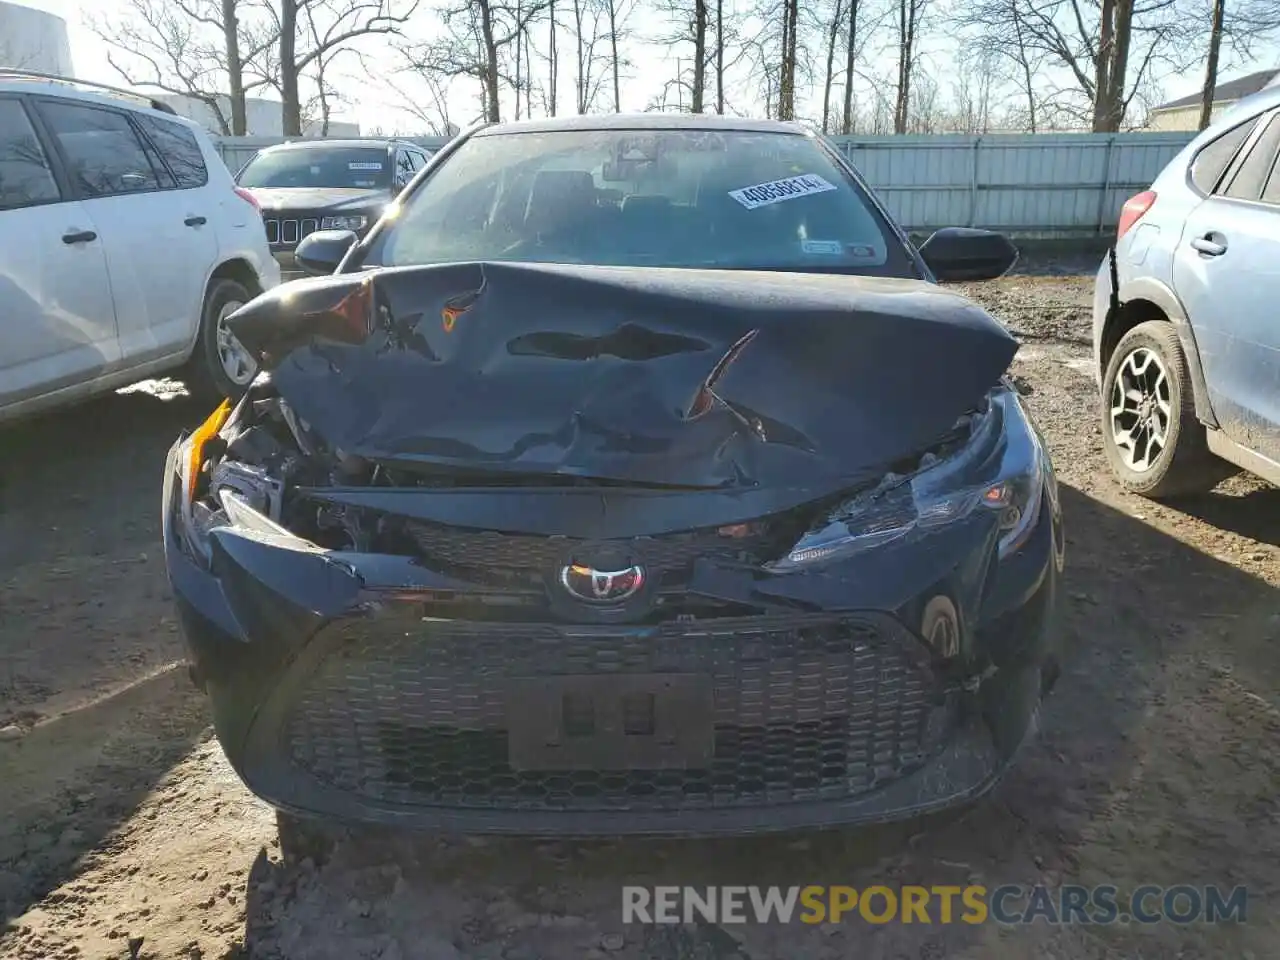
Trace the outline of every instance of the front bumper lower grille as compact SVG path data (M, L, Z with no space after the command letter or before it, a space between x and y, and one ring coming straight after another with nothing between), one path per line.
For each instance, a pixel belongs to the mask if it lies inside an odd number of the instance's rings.
M381 805L489 810L568 811L716 809L843 799L864 793L913 772L934 756L954 723L953 710L918 640L889 617L835 618L829 615L794 615L670 623L650 628L469 623L386 616L335 623L317 635L285 692L282 743L294 767L329 787ZM706 762L664 768L654 763L513 767L514 745L529 720L515 691L533 686L614 689L653 678L699 678L707 692L706 712L688 722L706 725ZM644 697L617 708L622 726L642 736L653 732ZM564 700L564 724L572 724L573 704Z

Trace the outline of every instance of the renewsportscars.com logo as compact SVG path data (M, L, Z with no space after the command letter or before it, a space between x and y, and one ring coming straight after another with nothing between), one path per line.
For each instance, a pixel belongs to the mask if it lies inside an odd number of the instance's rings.
M877 885L865 887L812 885L787 887L725 886L716 887L626 886L622 888L623 923L674 924L702 921L712 923L836 923L840 922L950 924L954 923L1019 925L1042 921L1049 924L1245 923L1247 910L1247 889L1238 885L1228 891L1215 886L1178 885L1167 887L1145 884L1125 893L1113 885L1086 886L1004 885L992 888L978 885L890 886Z

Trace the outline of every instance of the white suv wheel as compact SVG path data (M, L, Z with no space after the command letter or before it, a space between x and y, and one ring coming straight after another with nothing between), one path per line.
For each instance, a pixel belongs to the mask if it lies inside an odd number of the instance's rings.
M230 381L238 387L242 387L250 383L257 371L257 364L252 356L233 334L226 323L226 319L244 304L240 301L230 300L221 305L217 315L215 335L218 355L224 373Z

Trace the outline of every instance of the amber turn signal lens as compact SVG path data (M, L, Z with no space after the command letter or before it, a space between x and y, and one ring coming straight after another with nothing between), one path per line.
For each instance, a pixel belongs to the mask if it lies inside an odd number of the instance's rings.
M229 401L224 400L220 406L193 432L188 448L186 470L186 495L188 503L194 499L200 469L204 462L204 450L209 441L215 437L230 415L231 407Z

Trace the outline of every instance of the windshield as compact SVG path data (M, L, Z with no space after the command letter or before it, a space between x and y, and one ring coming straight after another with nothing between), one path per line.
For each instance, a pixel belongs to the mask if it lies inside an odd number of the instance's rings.
M238 179L238 185L249 188L328 188L379 189L388 187L392 181L386 148L314 146L259 153L242 171Z
M496 134L471 137L406 199L404 208L373 242L363 262L387 266L485 260L864 273L895 276L912 275L906 253L860 189L813 138L781 133L653 129Z

